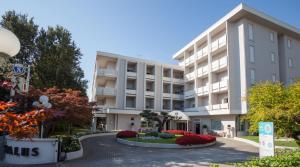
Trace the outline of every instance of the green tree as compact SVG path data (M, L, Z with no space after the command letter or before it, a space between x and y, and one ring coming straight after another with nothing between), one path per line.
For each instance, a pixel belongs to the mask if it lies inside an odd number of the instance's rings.
M162 131L165 124L168 120L172 120L174 118L167 112L161 112L159 113L148 110L143 110L142 114L141 112L140 115L140 116L146 119L146 121L151 122L157 122L158 130L160 132Z
M260 83L252 87L249 91L248 100L249 106L249 110L245 118L250 124L249 132L258 132L258 123L262 121L270 121L274 123L276 135L279 136L285 136L292 137L299 141L300 123L300 82L295 83L287 88L283 85L279 83L263 82L265 83Z
M11 31L19 38L21 46L20 52L16 55L14 59L17 63L26 64L30 64L34 62L36 55L35 39L37 38L38 32L38 25L35 24L32 17L30 18L29 19L28 15L22 14L18 14L14 11L7 11L2 17L0 24L3 27L10 30Z
M60 26L56 26L55 28L49 26L47 30L41 29L38 37L36 41L38 50L39 57L37 57L34 69L34 75L32 79L33 85L38 88L51 87L55 86L60 89L67 88L75 89L76 90L80 90L84 92L87 87L87 81L83 79L84 75L83 71L80 66L80 60L82 56L80 50L72 39L70 32L64 28Z

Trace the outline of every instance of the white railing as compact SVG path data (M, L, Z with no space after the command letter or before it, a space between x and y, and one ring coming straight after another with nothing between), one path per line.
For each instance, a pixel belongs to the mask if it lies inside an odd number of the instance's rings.
M154 80L155 78L155 76L150 74L146 74L146 78L149 79Z
M136 90L126 89L126 93L129 94L136 94Z
M184 95L182 94L172 94L172 98L175 99L183 99L184 97Z
M184 96L185 97L194 96L195 94L195 90L194 89L192 90L185 91Z
M206 65L204 66L202 66L197 69L197 77L200 77L207 74L208 72L208 66Z
M194 54L189 57L185 59L185 64L186 66L192 63L194 63L196 55Z
M227 56L224 56L219 59L213 61L212 64L212 71L219 70L217 69L223 68L227 66Z
M97 75L102 76L107 76L116 77L117 75L117 71L113 69L104 69L98 68Z
M97 90L97 95L101 95L114 96L116 95L116 89L115 88L103 87L98 87Z
M216 104L212 105L212 109L214 110L221 109L228 109L228 103L223 103L225 104Z
M181 66L185 66L185 61L180 62L178 63L180 67Z
M226 45L226 34L224 34L224 35L217 39L211 43L211 50L212 52Z
M197 55L197 59L201 59L201 58L206 56L207 55L208 55L207 49L208 51L207 46L205 46L205 47L198 50Z
M170 77L163 77L163 80L166 81L171 82L172 80L172 78Z
M171 97L171 93L163 93L163 97Z
M184 79L174 78L173 77L173 82L179 83L183 84L184 83Z
M195 72L193 72L195 71L191 72L185 75L186 79L187 80L189 80L187 81L195 79Z
M204 86L197 88L197 94L200 95L208 94L208 89L209 91L208 85L206 86Z
M127 76L134 77L138 76L137 75L137 73L135 72L127 72Z
M146 91L145 95L148 96L154 96L155 95L154 91Z
M213 83L212 88L214 92L216 91L227 90L228 88L228 80L224 80L222 81Z

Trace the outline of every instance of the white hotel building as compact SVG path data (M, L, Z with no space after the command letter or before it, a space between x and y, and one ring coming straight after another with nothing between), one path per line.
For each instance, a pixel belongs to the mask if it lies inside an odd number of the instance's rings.
M269 80L275 82L279 81L287 85L293 82L295 78L300 77L300 30L245 5L240 4L230 12L210 27L173 55L173 59L178 60L179 66L165 64L102 52L98 52L95 66L94 75L92 100L96 101L101 109L95 116L101 121L107 131L130 129L136 130L140 128L141 119L138 114L145 109L151 109L155 111L170 111L173 115L175 110L180 110L179 114L183 114L186 120L172 121L165 128L172 129L186 129L200 133L203 125L207 125L209 130L220 134L243 135L247 129L246 125L240 121L240 116L247 113L247 103L246 98L248 89L257 82Z

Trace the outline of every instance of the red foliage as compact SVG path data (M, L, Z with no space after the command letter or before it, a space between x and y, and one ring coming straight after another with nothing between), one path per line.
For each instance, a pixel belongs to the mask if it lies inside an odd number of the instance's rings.
M189 132L182 130L164 130L166 131L161 131L163 132L172 134L177 135L184 135L184 134Z
M180 137L176 139L175 143L181 145L190 145L205 144L210 143L216 141L216 137L209 135L201 135L193 133L185 133L184 136Z
M122 131L118 133L117 133L116 137L119 138L133 138L137 136L137 132L133 131Z

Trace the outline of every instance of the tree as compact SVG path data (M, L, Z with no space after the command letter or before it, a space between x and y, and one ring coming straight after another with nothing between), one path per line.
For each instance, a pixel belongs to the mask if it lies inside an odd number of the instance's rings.
M148 110L143 110L142 114L141 112L140 115L140 116L146 119L147 121L152 122L156 121L158 124L158 131L160 132L162 131L165 124L168 120L172 120L174 118L166 112L162 112L158 113Z
M41 30L37 39L37 45L39 57L37 58L34 69L33 84L36 88L40 88L51 87L55 86L60 89L68 88L73 89L80 90L84 92L87 87L87 81L83 79L84 75L83 71L80 67L80 60L82 56L80 50L72 40L71 33L67 30L60 26L54 27L48 27L47 31L43 29Z
M274 123L275 131L277 136L284 136L293 137L300 144L299 140L300 130L300 82L295 83L290 86L286 88L282 84L278 83L264 82L265 83L260 83L252 87L249 91L248 101L249 105L249 110L247 114L244 118L249 121L250 125L249 132L258 132L258 123L262 121L270 121Z
M20 52L15 56L15 60L17 63L26 64L31 64L34 62L36 55L35 39L37 38L38 32L38 25L35 24L32 17L30 18L29 19L28 15L22 14L18 14L14 11L8 11L2 16L2 20L0 23L1 26L11 31L19 38L21 46Z

